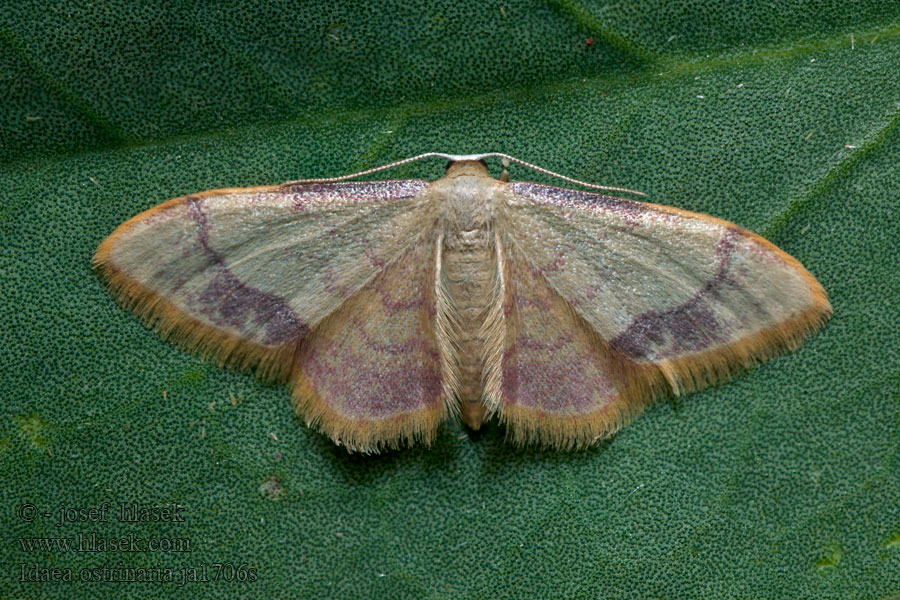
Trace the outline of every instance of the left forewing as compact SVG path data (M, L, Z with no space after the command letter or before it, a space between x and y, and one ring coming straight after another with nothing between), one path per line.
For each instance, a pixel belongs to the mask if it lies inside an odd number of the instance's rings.
M428 204L418 195L429 185L421 180L279 186L214 190L175 199L138 215L118 228L98 249L93 261L120 299L161 330L187 346L239 366L260 366L261 374L286 379L291 368L283 349L295 347L311 330L406 250L429 227Z

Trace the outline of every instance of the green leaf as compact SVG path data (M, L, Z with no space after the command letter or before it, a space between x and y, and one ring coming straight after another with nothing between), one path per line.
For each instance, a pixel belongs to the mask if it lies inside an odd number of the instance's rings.
M892 598L900 589L900 292L898 194L900 178L900 9L892 2L573 2L512 1L481 3L288 3L22 2L0 7L0 333L0 463L4 477L0 523L0 597L669 598ZM511 448L496 424L479 435L449 424L431 449L415 448L375 457L350 456L294 416L286 390L203 362L162 340L114 302L89 267L96 245L126 218L172 197L215 187L256 185L350 172L424 152L505 152L582 180L640 189L657 202L727 218L761 234L803 262L831 294L835 318L797 351L714 389L655 405L611 440L579 454ZM72 537L163 539L186 552L83 552L26 548L31 538ZM84 510L105 503L182 504L185 522L97 522ZM180 569L206 567L206 583L99 583L130 576L116 567ZM437 178L444 166L433 161L399 168L388 176ZM28 582L33 570L72 569L73 583ZM60 508L77 520L57 526ZM515 168L513 178L535 177Z

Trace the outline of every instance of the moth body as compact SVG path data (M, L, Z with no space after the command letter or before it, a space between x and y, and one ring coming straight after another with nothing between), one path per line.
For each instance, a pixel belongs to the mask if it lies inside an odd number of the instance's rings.
M458 382L452 401L460 402L459 410L464 422L477 431L489 415L484 401L485 389L485 366L492 347L488 324L492 308L502 303L498 282L498 259L492 223L495 203L502 201L502 183L494 179L481 161L459 161L451 163L445 177L433 183L428 197L440 207L440 271L437 290L439 296L438 307L446 307L445 321L449 324L441 334L447 337L444 346L451 355Z

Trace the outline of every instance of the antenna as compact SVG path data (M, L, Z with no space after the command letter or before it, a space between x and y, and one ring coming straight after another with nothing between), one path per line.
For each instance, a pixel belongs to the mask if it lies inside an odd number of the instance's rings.
M503 153L492 153L461 155L455 155L433 152L429 152L376 167L350 174L329 178L322 178L304 179L286 182L282 185L325 183L333 183L353 179L400 166L427 158L442 158L453 162L462 161L476 161L488 158L502 158L505 167L507 162L515 163L540 173L566 181L574 184L593 189L616 192L622 192L647 197L645 193L627 188L621 187L598 185L577 180L511 156Z

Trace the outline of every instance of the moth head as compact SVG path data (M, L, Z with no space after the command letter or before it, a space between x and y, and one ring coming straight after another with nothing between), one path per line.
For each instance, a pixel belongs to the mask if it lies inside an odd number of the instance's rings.
M483 158L479 160L471 160L449 161L446 168L445 177L469 176L490 177L486 162Z

